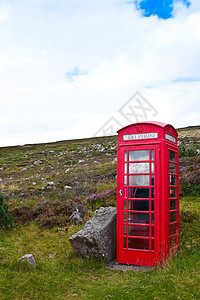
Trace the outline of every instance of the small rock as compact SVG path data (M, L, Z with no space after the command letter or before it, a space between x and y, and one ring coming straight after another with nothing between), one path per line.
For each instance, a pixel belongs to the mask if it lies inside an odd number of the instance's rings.
M25 167L20 170L23 171L27 170L27 167Z
M37 165L42 164L42 161L38 160L36 161L32 164Z
M53 180L52 182L47 182L46 186L47 185L54 185L54 184Z
M4 179L0 178L0 182L3 182L3 180Z
M69 168L65 170L65 173L67 173L70 169Z
M33 265L37 265L37 264L32 254L26 254L20 258L19 261L27 261L28 264Z
M66 185L64 188L64 190L71 189L73 187Z

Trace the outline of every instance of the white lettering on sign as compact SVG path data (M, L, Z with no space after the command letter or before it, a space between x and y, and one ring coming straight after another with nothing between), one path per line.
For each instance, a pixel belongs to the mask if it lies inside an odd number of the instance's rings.
M165 138L175 143L176 143L176 138L166 133L165 134Z
M149 133L135 134L123 135L123 139L124 141L131 140L146 139L153 139L158 137L158 133L156 132L151 132L153 133Z

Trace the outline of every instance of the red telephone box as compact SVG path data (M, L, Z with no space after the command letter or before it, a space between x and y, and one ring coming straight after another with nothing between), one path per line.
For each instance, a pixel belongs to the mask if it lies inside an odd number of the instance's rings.
M177 141L178 134L172 125L166 124L159 122L142 122L130 125L123 128L118 131L117 189L117 262L121 263L148 266L155 266L165 261L169 254L176 252L179 246L179 234L180 230L179 213L179 161Z

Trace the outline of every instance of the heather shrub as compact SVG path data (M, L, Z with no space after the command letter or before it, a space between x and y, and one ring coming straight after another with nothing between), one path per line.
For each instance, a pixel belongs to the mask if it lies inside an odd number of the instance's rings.
M8 204L6 202L2 193L0 193L0 228L5 229L11 228L13 225L13 218L9 211L8 210Z
M193 157L198 155L198 151L196 149L190 148L186 148L185 145L180 145L179 148L179 157Z

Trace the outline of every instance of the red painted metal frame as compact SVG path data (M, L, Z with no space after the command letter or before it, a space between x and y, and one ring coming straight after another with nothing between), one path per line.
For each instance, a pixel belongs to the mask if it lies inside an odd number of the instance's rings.
M170 254L177 251L180 241L180 230L179 207L179 184L178 175L179 165L178 158L177 133L173 126L159 122L143 122L130 125L123 128L118 131L118 142L117 189L117 261L120 263L151 266L155 266L165 261ZM155 231L154 238L155 243L154 247L154 251L123 248L124 212L124 151L137 150L144 150L146 149L154 149L155 153L155 196L154 201L155 213L155 223L154 227ZM176 179L176 186L172 186L176 192L176 224L176 245L170 248L170 220L169 179L169 152L170 150L176 153L176 174L174 175ZM140 138L139 134L152 133L156 132L158 137L152 138ZM124 140L123 135L137 135L137 139L133 140ZM122 190L122 195L120 195L120 190ZM148 228L151 228L151 222ZM169 136L165 137L167 133Z

